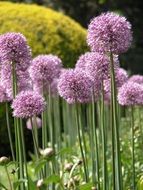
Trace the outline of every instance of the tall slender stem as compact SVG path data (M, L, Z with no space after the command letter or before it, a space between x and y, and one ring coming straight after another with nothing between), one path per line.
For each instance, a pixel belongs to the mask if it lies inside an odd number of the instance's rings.
M121 166L120 149L119 131L119 125L118 114L117 105L116 88L116 84L115 77L114 64L113 55L111 51L110 53L110 67L111 83L111 101L113 112L112 111L113 126L115 134L115 152L116 158L115 156L116 173L116 178L117 188L115 189L122 190L122 181Z
M135 190L136 189L135 178L135 149L134 136L135 136L134 131L134 115L133 110L134 112L133 106L131 106L131 125L132 139L132 174L133 180L132 178L133 184L133 189Z
M6 109L6 118L7 126L8 134L10 145L12 156L13 161L15 161L14 146L13 148L12 135L10 125L9 112L8 106L8 102L5 103Z
M83 144L84 154L85 152L84 156L85 158L86 168L88 180L89 182L89 176L88 165L87 152L87 148L86 144L85 135L84 126L82 120L82 116L81 118L82 115L81 110L82 112L81 108L81 104L79 107L79 115L78 113L79 119L79 126L81 130L81 137Z
M36 154L37 160L39 158L39 154L38 145L36 139L34 128L33 122L31 117L30 120L32 128L32 134L33 138L34 148Z
M93 146L95 146L95 148L93 147L93 150L92 151L96 152L94 153L93 154L94 157L92 161L94 163L92 163L93 165L93 170L94 174L96 172L97 179L94 179L94 185L98 184L97 185L97 188L100 190L100 176L99 167L100 169L99 162L99 154L98 139L97 128L95 120L95 110L96 112L95 108L94 93L92 96L91 112L91 117L92 115L91 122L91 139L92 137L91 142L92 146ZM100 113L99 116L100 118ZM96 167L95 165L96 163Z
M107 144L106 137L105 120L105 113L104 100L104 96L103 81L102 84L102 88L101 103L101 122L100 120L101 126L102 139L102 143L103 159L103 190L107 190L107 163L106 152L106 148Z
M83 164L84 169L85 181L88 182L88 178L86 166L85 158L83 150L81 137L80 130L79 120L78 113L79 115L78 110L78 105L75 105L75 113L76 123L78 135L79 144L82 158Z

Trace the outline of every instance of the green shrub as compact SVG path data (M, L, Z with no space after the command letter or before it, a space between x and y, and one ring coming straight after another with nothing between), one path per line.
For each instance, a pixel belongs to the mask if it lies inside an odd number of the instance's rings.
M75 63L78 56L86 50L86 30L84 29L77 23L68 17L62 14L47 8L42 7L34 5L19 4L6 2L0 2L0 34L7 32L21 32L26 36L31 47L32 48L33 56L40 54L47 54L52 53L58 55L63 61L65 67L72 67Z

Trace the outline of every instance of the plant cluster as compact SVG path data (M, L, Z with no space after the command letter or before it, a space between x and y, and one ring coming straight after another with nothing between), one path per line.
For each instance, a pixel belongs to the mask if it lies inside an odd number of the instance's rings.
M7 126L12 156L11 160L4 156L0 158L0 165L5 171L9 184L9 188L4 184L0 183L1 188L13 190L17 189L22 190L46 189L53 190L85 190L109 190L142 189L142 169L143 163L141 146L143 145L142 114L141 106L143 105L143 89L142 85L143 77L138 75L129 77L126 71L120 67L118 56L122 53L126 52L131 45L132 39L132 34L131 25L125 18L111 12L100 15L92 20L88 27L87 42L91 51L80 56L76 64L74 69L67 69L63 67L61 59L55 55L49 54L40 55L32 59L30 46L29 48L26 38L21 33L6 33L0 36L0 83L1 87L0 94L0 101L6 104L6 114ZM27 120L27 128L31 130L33 141L33 152L30 154L31 160L28 164L26 156L25 138L23 126L25 120ZM13 140L11 136L11 131L9 119L9 105L11 105L13 117L15 136L15 148L13 145ZM42 139L40 142L39 133L40 127L42 132ZM130 139L126 139L126 132L130 132ZM9 170L10 166L14 168L10 174Z

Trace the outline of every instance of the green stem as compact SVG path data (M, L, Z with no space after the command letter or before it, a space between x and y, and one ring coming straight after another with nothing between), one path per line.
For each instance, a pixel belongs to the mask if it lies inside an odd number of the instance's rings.
M92 166L92 182L94 186L98 180L96 178L96 170L95 155L95 144L94 139L92 135L94 135L93 129L92 118L91 119L92 111L90 106L89 104L87 115L87 119L89 120L87 120L89 128L89 136L90 146L91 152Z
M4 167L6 172L9 184L10 188L10 190L13 190L11 181L8 171L6 164Z
M114 68L114 64L113 55L111 51L110 53L110 63L111 85L111 102L113 111L112 114L113 123L115 138L115 153L116 157L115 161L116 169L116 178L117 188L115 189L122 190L122 181L121 166L120 149L119 131L119 123L118 116L117 105L116 88L115 73Z
M97 128L95 120L95 108L94 93L92 96L91 112L91 117L92 115L91 122L91 130L90 128L91 132L90 130L91 136L90 135L91 143L91 147L92 151L91 149L93 155L91 156L93 157L92 160L92 164L93 166L92 165L93 169L92 167L93 173L93 178L94 178L93 180L95 187L97 183L97 188L100 190L100 176L99 167L100 169L99 162L99 155L98 140ZM95 175L96 172L96 177Z
M21 140L22 144L20 145L23 147L21 147L23 154L23 158L25 169L25 176L27 180L27 186L29 190L29 185L28 174L27 163L26 154L25 141L24 137L23 124L22 119L20 119L20 123L19 128L20 126ZM23 166L23 170L24 172L24 168Z
M112 118L113 108L111 104L110 109L110 116L111 130L111 137L112 141L111 139L112 143L111 141L112 147L112 171L113 175L112 173L113 179L113 190L116 190L116 180L115 169L116 171L115 164L115 143L114 145L115 141L114 130L113 117Z
M13 145L12 139L12 135L10 125L9 112L8 106L8 102L5 103L6 107L6 118L7 126L8 134L10 145L12 156L13 161L15 161L15 157Z
M100 120L101 126L102 139L102 143L103 159L103 190L106 190L107 188L107 165L106 150L107 145L106 136L105 121L105 113L104 100L104 96L103 81L102 84L102 90L101 105L101 122Z
M88 177L86 168L86 164L83 150L81 137L80 130L79 120L78 113L79 115L78 110L78 105L75 105L75 113L76 123L78 135L80 149L82 158L83 164L84 169L85 181L88 182Z
M87 149L85 135L84 126L82 118L83 113L81 112L82 110L81 111L82 108L80 104L79 109L79 115L78 113L79 119L79 126L81 130L81 138L83 143L83 147L85 154L84 153L85 158L86 168L88 180L89 182L89 175L88 164L87 153Z
M136 188L135 181L135 151L134 136L135 136L134 131L134 115L133 110L134 112L133 106L131 106L131 124L132 138L132 170L133 174L132 172L133 177L132 175L133 179L132 178L133 182L133 190L137 189Z
M33 138L34 148L36 154L37 160L39 158L39 154L38 145L36 139L34 127L33 122L31 117L30 120L32 128L32 134Z

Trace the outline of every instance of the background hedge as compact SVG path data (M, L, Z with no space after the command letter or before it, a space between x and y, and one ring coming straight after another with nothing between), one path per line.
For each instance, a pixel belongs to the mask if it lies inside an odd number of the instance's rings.
M76 22L67 16L66 16L51 9L42 7L35 5L30 5L14 3L4 2L0 2L0 34L11 31L23 33L27 38L32 50L34 56L40 54L45 54L52 53L58 55L63 61L66 67L74 65L76 60L78 56L86 50L86 30L82 27Z

